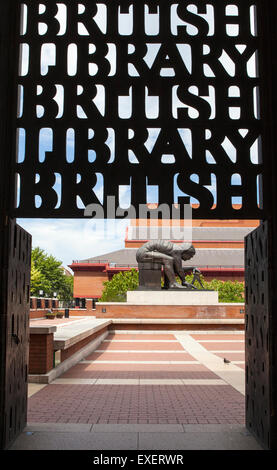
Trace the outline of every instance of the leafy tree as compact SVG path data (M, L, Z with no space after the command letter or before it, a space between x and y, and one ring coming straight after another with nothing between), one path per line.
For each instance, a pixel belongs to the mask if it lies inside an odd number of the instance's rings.
M139 284L138 271L134 269L119 273L113 276L112 280L104 282L104 288L100 302L122 302L126 301L126 294L128 290L133 290L137 288ZM219 302L231 303L235 302L244 303L244 286L243 282L235 281L223 281L215 279L208 282L204 280L203 275L199 276L205 289L218 291ZM188 283L192 282L193 275L187 275L186 279ZM198 286L196 281L195 286L200 288L200 285ZM180 282L179 277L176 282ZM162 284L163 286L163 279Z
M133 269L115 274L111 280L104 282L104 288L102 296L99 300L101 302L122 302L126 301L126 294L128 290L133 290L137 288L139 284L138 271L133 268Z
M39 291L42 290L45 292L47 292L51 290L51 286L49 282L39 269L35 267L34 261L32 259L31 264L31 283L30 292L32 296L37 296L39 295Z
M46 295L52 298L55 291L60 300L70 300L73 296L73 276L66 276L61 268L63 263L51 255L49 255L43 250L37 247L32 250L31 275L31 295L38 296L40 290L43 290Z
M73 280L74 280L73 276L68 276L64 275L63 282L59 290L59 296L60 300L72 300L73 296Z

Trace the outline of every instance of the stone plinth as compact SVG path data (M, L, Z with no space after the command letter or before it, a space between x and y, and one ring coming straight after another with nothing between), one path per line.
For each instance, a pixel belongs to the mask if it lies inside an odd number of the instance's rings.
M169 306L178 305L180 306L185 305L213 305L218 304L218 291L199 290L185 290L182 289L178 290L136 290L127 292L127 303L130 303L138 305L171 305Z
M160 288L161 284L161 267L162 267L161 263L158 263L151 261L148 262L138 263L139 273L139 284L140 288L145 289L155 289Z

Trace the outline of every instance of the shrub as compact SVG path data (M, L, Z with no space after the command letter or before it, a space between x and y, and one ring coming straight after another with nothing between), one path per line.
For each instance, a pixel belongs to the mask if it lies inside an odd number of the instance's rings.
M99 300L101 302L126 302L126 294L128 290L135 290L139 284L139 280L138 271L134 268L129 271L120 272L113 276L112 280L104 282L104 288L102 296ZM244 286L243 282L235 281L223 281L215 279L209 281L205 281L203 275L201 275L201 280L205 289L210 290L217 290L219 294L218 297L220 303L236 303L234 302L243 303L244 301ZM192 282L193 275L187 275L185 280L189 283ZM195 286L201 288L196 280ZM176 281L180 282L179 277Z
M133 268L133 269L115 274L111 280L104 282L104 289L101 298L98 300L101 302L125 302L126 300L127 291L136 289L138 287L139 283L138 271Z
M235 302L244 303L244 286L243 282L235 281L222 281L214 279L208 283L210 289L214 290L218 290L219 296L219 302L225 302L230 303Z
M201 280L203 285L205 289L210 290L214 290L218 291L219 302L224 303L234 303L232 302L243 303L244 301L244 283L237 281L225 281L214 279L210 281L205 281L203 275L201 275ZM187 282L191 283L194 276L190 275L186 277ZM194 286L198 287L197 282Z

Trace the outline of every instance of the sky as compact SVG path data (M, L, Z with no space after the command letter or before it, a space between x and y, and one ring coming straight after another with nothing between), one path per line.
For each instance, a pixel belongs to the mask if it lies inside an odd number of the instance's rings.
M32 235L32 243L33 247L38 246L62 262L63 266L66 267L74 260L80 260L104 254L115 250L124 248L124 242L126 231L126 227L130 222L129 220L117 221L113 220L67 219L17 219L17 223Z
M61 261L66 268L73 260L85 259L123 248L127 225L131 222L127 220L109 220L111 221L80 219L18 219L17 222L32 235L33 247L38 246ZM55 51L52 44L47 44L43 47L41 61L41 75L47 75L48 69L55 64ZM51 151L52 141L52 135L50 129L44 129L41 134L39 161L44 161L46 151ZM129 15L120 15L120 22L121 34L130 34L132 26L132 9ZM146 15L146 21L147 35L157 35L158 27L157 15ZM105 30L105 5L100 5L95 19L100 29ZM28 74L28 48L25 44L22 48L22 56L21 75ZM19 130L18 162L25 160L24 145L24 130ZM68 63L69 71L74 75L76 68L76 50L72 47L69 54ZM67 142L67 156L69 160L74 158L74 136L69 131ZM121 100L120 113L127 118L130 111L130 100L126 97ZM62 34L65 27L65 6L60 3L57 17L59 20ZM207 14L200 14L208 21L210 30L208 34L213 34L213 17L212 6L208 5ZM184 24L177 15L173 5L172 14L172 33L175 34L177 25ZM191 68L189 50L178 48L187 69ZM158 51L154 48L149 47L145 62L151 66ZM103 91L100 86L95 102L100 111L103 107ZM145 145L149 150L153 146L159 131L149 134L149 138ZM108 143L110 150L110 161L114 160L114 144L112 132L110 131ZM227 140L224 144L231 160L236 158L231 142ZM62 113L63 103L62 87L57 89L56 99ZM154 116L156 112L156 103L150 99L147 109L149 116ZM183 130L180 134L188 151L190 147L190 135ZM109 58L112 68L110 73L114 72L115 63L114 50L110 47ZM232 71L233 64L229 57L222 57L223 65ZM149 188L149 202L156 202L155 188ZM206 99L214 109L213 91L210 86L209 95ZM198 32L195 27L187 24L187 32L193 36ZM101 198L102 185L100 181L94 192ZM236 7L229 5L228 14L237 15ZM255 62L249 63L249 74L255 73ZM236 25L230 25L229 31L231 36L236 34ZM195 109L188 107L191 118L197 117ZM128 201L128 189L122 195L123 204ZM253 160L257 159L257 148L253 148L252 155ZM209 188L211 192L215 195L215 180ZM59 180L57 177L55 189L59 192L60 186ZM180 105L176 94L174 102L177 109ZM192 4L188 9L197 13L196 7ZM197 95L198 91L197 87L192 87L191 92ZM129 158L131 163L136 157L130 153ZM95 155L91 154L89 161L93 162ZM23 22L23 36L27 25ZM44 31L44 24L40 25L42 35ZM206 156L207 160L214 158L210 155ZM176 196L184 194L177 190ZM78 110L82 118L83 109ZM91 66L91 76L95 72ZM38 109L38 117L43 110ZM87 31L83 30L82 34L86 35ZM170 69L164 73L170 74ZM192 197L191 202L197 202ZM240 181L238 176L235 183ZM170 160L171 156L164 156ZM43 4L40 11L43 12ZM129 72L135 75L135 71ZM197 181L197 175L193 180ZM237 91L233 90L234 96Z

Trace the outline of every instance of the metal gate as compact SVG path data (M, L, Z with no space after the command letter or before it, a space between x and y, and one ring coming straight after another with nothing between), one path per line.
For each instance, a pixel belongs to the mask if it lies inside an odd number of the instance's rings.
M28 357L29 331L29 305L31 250L31 236L12 220L5 227L0 241L5 243L5 255L1 267L1 312L0 316L1 334L1 395L0 399L1 407L1 448L6 448L23 429L26 424L27 416Z
M0 134L2 157L0 162L1 272L5 287L1 309L3 336L1 370L5 390L10 386L6 359L11 346L24 359L27 346L27 327L22 329L22 346L16 345L17 327L14 305L7 301L11 293L8 278L16 268L25 279L24 302L27 302L28 238L25 234L25 261L5 252L12 232L21 232L12 219L16 217L83 217L85 208L92 203L101 208L96 217L125 217L129 210L110 213L109 197L114 198L115 209L120 208L120 187L128 187L131 205L138 215L140 205L146 205L148 186L157 186L159 204L187 204L192 196L200 202L193 210L193 218L258 219L268 221L247 239L247 344L247 424L267 448L276 446L275 405L276 401L273 338L276 328L272 314L276 301L272 288L276 264L272 241L277 233L275 209L276 191L276 92L274 87L277 7L269 0L154 0L117 0L113 1L69 0L11 0L0 4L0 77L1 117ZM9 416L2 425L3 445L7 445L22 424L17 416L25 416L23 398L15 416L15 397L8 406L2 393L1 414ZM19 302L18 324L23 326L27 306L16 296L12 302ZM15 335L7 343L5 338L11 328ZM26 364L25 359L19 362L21 375ZM263 251L269 232L267 257ZM18 71L18 61L21 56L23 65ZM240 206L234 204L234 198L240 198ZM7 421L12 425L7 435ZM101 11L104 21L98 20Z
M269 333L271 328L270 307L269 263L268 255L269 251L268 224L265 222L246 237L245 248L245 311L246 377L246 425L253 432L266 448L270 448L272 443L271 417L271 405L272 401L271 397L272 389L271 373L272 359L272 346Z

